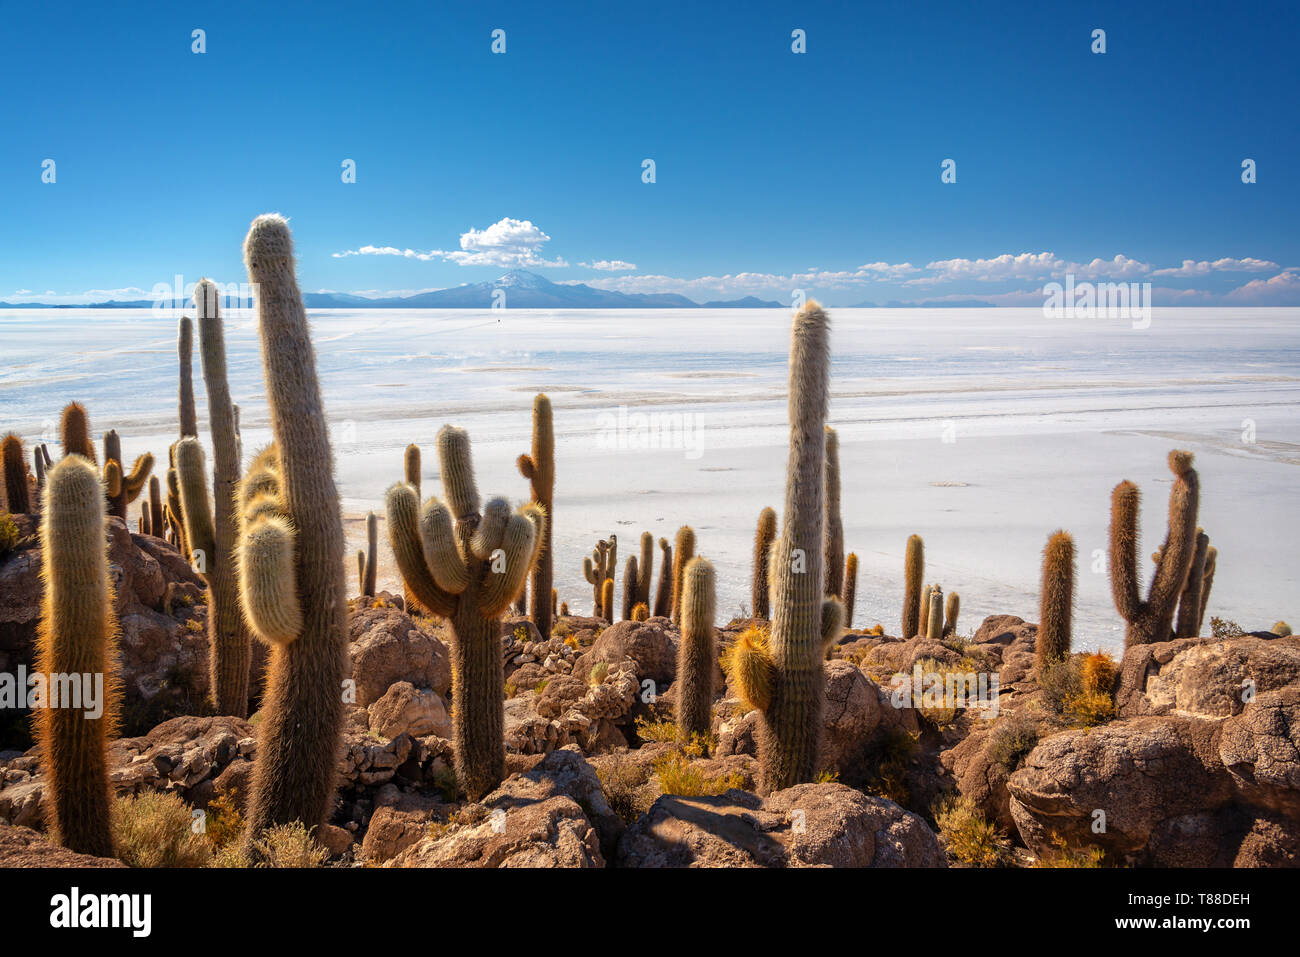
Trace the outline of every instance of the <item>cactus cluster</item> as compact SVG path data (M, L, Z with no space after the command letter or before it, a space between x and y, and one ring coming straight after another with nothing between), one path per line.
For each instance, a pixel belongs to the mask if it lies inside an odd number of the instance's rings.
M617 566L617 535L611 535L608 540L599 540L591 556L583 561L583 576L593 587L593 616L612 622L613 618L613 579ZM610 600L607 606L605 598L605 584L608 580L610 584L609 595Z
M446 425L436 436L445 501L430 496L421 507L417 491L405 481L390 488L386 496L389 535L397 565L408 589L426 609L449 620L452 636L453 738L456 772L461 789L474 801L495 788L504 777L504 679L500 619L523 586L537 559L546 517L539 503L529 503L514 514L506 498L493 498L482 507L474 476L468 434L462 430Z

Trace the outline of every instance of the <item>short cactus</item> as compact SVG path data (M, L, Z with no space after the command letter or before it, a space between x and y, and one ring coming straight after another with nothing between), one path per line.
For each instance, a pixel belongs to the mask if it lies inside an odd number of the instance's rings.
M161 495L161 486L157 475L151 475L149 481L149 505L151 534L161 538L164 533L164 502Z
M681 637L677 655L676 692L676 722L680 740L687 744L697 737L707 739L711 729L714 672L716 665L714 624L716 615L716 584L714 567L706 558L697 557L692 559L684 572L684 585Z
M760 513L757 524L753 550L753 567L751 591L751 599L754 617L764 619L770 618L770 591L768 570L770 558L770 550L776 535L777 525L777 517L774 509L766 506Z
M1037 674L1044 675L1052 664L1068 657L1071 653L1073 601L1075 581L1075 547L1072 537L1063 530L1058 530L1049 537L1043 553L1039 621L1035 649Z
M926 621L926 636L931 640L938 641L942 639L943 633L943 617L944 609L942 588L938 584L931 586L929 593L929 609Z
M64 706L38 708L35 713L35 730L45 771L46 805L52 817L49 827L60 844L76 852L104 857L114 855L110 824L111 796L106 747L117 717L118 687L115 669L117 624L113 609L105 532L105 491L95 466L75 453L65 457L48 472L41 532L45 589L35 668L41 674L103 676L101 712Z
M269 827L299 821L309 829L323 823L335 789L337 756L342 728L347 608L344 575L344 535L327 426L307 319L294 273L292 238L283 217L262 215L252 225L243 248L250 281L258 291L256 302L267 398L278 467L279 487L274 501L283 515L268 515L251 527L245 510L240 535L241 596L264 608L276 596L294 596L301 612L298 627L273 646L267 669L250 799L245 847L251 856L259 838ZM248 535L274 528L277 520L289 535L271 535L270 571L258 568L258 549Z
M61 418L61 441L64 456L74 454L81 455L93 464L97 463L93 444L91 440L87 410L80 403L72 402L64 408Z
M661 552L661 567L659 583L656 591L653 609L654 617L670 617L671 611L673 552L671 545L666 538L661 537L658 542Z
M918 636L927 636L929 631L930 594L934 587L931 585L926 585L922 591L920 605L920 615L918 623Z
M924 570L924 545L922 537L914 533L907 540L905 559L905 588L902 619L902 637L909 638L922 634L922 618L929 606L923 602L922 585Z
M517 464L522 476L529 480L532 499L541 506L545 519L536 563L531 574L531 599L529 609L530 617L542 635L549 635L551 627L550 595L553 585L553 550L552 546L553 498L555 479L555 447L552 404L547 394L539 393L533 400L533 428L531 454L520 454Z
M613 615L615 587L613 578L607 578L602 586L601 595L601 603L602 617L608 622L613 623L614 619L614 613Z
M838 433L831 427L826 425L825 458L824 474L826 513L823 548L824 554L825 594L842 599L844 563L845 559L843 530L840 501L841 489Z
M1270 630L1274 634L1280 637L1292 636L1292 629L1286 621L1276 621Z
M438 434L437 444L445 501L430 497L421 508L414 488L405 482L392 486L386 495L389 535L397 565L408 588L423 606L449 620L452 632L453 745L459 785L471 800L477 800L499 785L504 776L504 679L500 619L524 584L536 559L545 519L540 506L531 502L513 515L506 498L493 498L482 509L474 478L468 435L462 430L446 426Z
M630 620L632 609L637 602L639 590L638 578L639 573L637 556L628 556L624 570L622 612L621 616L622 620Z
M1122 482L1113 490L1110 531L1110 576L1113 596L1117 609L1127 622L1125 641L1127 647L1169 640L1173 634L1173 621L1178 600L1195 552L1196 524L1199 496L1199 477L1192 466L1193 456L1188 452L1176 450L1169 454L1169 466L1175 478L1170 494L1168 530L1146 601L1140 597L1138 578L1138 530L1139 490L1131 481Z
M639 602L633 607L631 615L631 620L638 622L642 622L647 621L650 615L648 605L643 602Z
M819 758L824 692L823 656L827 645L838 637L843 613L838 601L825 599L823 592L823 559L825 424L829 398L829 319L818 304L810 300L793 320L788 394L790 441L781 536L772 547L770 569L773 616L766 648L754 640L738 641L731 652L732 673L742 697L759 708L758 745L761 790L770 792L813 780L820 769Z
M412 443L406 447L404 454L404 471L405 481L416 489L418 494L421 486L422 468L421 448L416 444Z
M677 532L673 564L672 608L671 617L673 624L680 627L684 580L684 569L694 556L695 548L695 531L689 526L681 526Z
M376 593L377 577L378 519L373 511L367 514L366 523L367 545L365 552L361 553L362 557L361 596L366 597L374 597Z
M12 433L6 435L0 448L0 455L3 461L3 473L6 507L9 512L15 514L26 514L32 512L29 482L25 451L21 439L16 435Z

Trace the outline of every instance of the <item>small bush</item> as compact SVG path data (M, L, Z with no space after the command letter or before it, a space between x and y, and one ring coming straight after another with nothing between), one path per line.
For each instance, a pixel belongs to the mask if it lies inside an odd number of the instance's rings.
M1039 856L1032 865L1036 868L1102 868L1105 864L1105 852L1099 847L1071 848L1064 838L1054 834L1051 840L1052 849Z
M1216 616L1212 616L1211 621L1212 636L1216 639L1221 639L1239 637L1245 634L1245 631L1234 621L1224 619Z
M992 822L987 821L983 812L969 796L948 796L935 804L933 814L940 837L950 859L956 864L974 867L996 867L1008 863L1010 856L1010 845L1005 836Z
M597 766L596 771L607 801L616 814L626 823L631 824L649 809L652 802L644 790L649 778L642 767L627 759L624 754L615 754Z
M195 833L193 811L177 794L165 792L145 792L138 795L115 799L111 812L111 828L118 859L129 867L144 868L206 867L212 857L212 847L203 832Z
M1018 713L1014 713L995 723L988 740L987 751L990 758L1004 769L1008 775L1018 769L1028 755L1036 745L1040 737L1037 725L1025 715Z
M17 547L21 536L17 526L9 512L0 512L0 557L4 556Z
M1070 727L1092 727L1110 720L1115 716L1113 690L1116 674L1116 665L1109 655L1100 652L1093 654L1077 654L1053 663L1038 675L1038 683L1044 694L1043 703L1056 720Z
M588 679L590 686L597 686L603 683L609 672L609 666L608 662L601 661L593 665L589 673Z
M289 824L276 826L265 831L261 837L252 844L257 867L282 868L312 868L324 866L328 853L312 838L311 833L300 821Z
M218 851L235 842L241 837L244 829L244 819L237 802L237 788L221 792L208 803L206 829L207 838L214 849Z
M653 742L676 743L678 736L678 730L675 722L667 719L652 720L644 717L638 717L635 722L636 733L642 742Z
M654 763L654 774L662 793L687 797L714 796L722 794L731 788L744 788L744 776L737 772L715 777L708 777L684 755L678 752L672 752L661 757Z
M885 733L879 761L867 788L871 792L905 807L910 799L910 792L906 779L907 768L917 750L918 738L899 728L891 727Z

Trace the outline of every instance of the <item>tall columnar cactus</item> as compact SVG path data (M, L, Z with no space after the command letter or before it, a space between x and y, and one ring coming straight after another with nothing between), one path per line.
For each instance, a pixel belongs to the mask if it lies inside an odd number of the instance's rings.
M672 614L672 622L680 627L681 619L681 607L684 591L684 571L686 566L694 556L696 543L694 529L689 526L681 526L677 532L673 565Z
M555 476L553 415L551 403L547 395L540 393L534 397L532 446L531 454L521 454L518 459L518 467L523 477L529 480L532 499L542 507L545 518L539 549L539 557L531 576L530 617L544 640L550 637L552 623L551 616L550 596L553 585L553 554L552 547L553 497Z
M685 569L681 637L677 655L676 694L676 722L679 736L683 743L690 743L694 736L707 740L711 727L714 672L716 665L714 624L716 616L716 577L713 565L704 557L694 557Z
M32 511L25 451L21 439L16 435L10 432L0 444L0 455L3 461L3 473L5 496L8 511L15 514L26 514Z
M45 589L42 618L38 637L36 670L43 675L89 676L101 683L102 708L67 706L67 702L45 701L59 706L38 708L35 715L36 732L46 776L46 806L52 814L51 830L62 845L76 852L106 857L114 855L110 824L111 791L107 764L107 743L117 716L118 688L115 669L116 620L113 612L105 530L105 492L95 466L76 454L64 458L48 472L41 533Z
M945 603L944 623L942 633L945 638L955 635L957 622L960 610L960 595L954 591L948 594Z
M641 603L649 606L651 599L654 561L655 541L653 534L647 531L640 536L640 556L637 561L636 578L636 596L631 606Z
M1193 556L1181 594L1176 617L1175 638L1194 638L1199 636L1201 617L1201 596L1205 583L1204 579L1209 547L1209 537L1203 530L1198 528L1195 541Z
M61 418L61 440L64 457L71 454L81 455L92 463L97 463L94 447L91 441L87 410L80 403L72 402L64 408Z
M178 402L178 412L180 437L194 436L198 434L192 371L193 338L193 323L190 317L184 315L179 319L177 345L179 369Z
M774 509L766 506L760 513L757 524L753 549L753 567L751 591L751 599L754 617L764 619L770 618L770 590L768 573L771 547L776 535L777 525L777 517Z
M825 591L827 595L842 598L844 562L844 539L840 501L841 489L838 434L832 427L826 425L825 460L824 474L826 505L826 520L824 530Z
M397 565L406 583L419 602L435 614L448 618L452 629L453 744L459 786L471 800L477 800L497 786L504 777L504 677L500 620L525 582L537 556L545 519L540 504L530 503L512 515L507 499L493 498L482 508L474 478L468 434L448 425L438 433L437 444L445 501L430 497L421 509L416 491L406 482L392 486L386 496L389 535Z
M653 609L654 616L667 617L671 614L673 555L672 547L666 538L661 537L658 542L661 552L661 568L659 584L656 591Z
M1073 602L1075 579L1075 547L1072 537L1063 530L1058 530L1049 537L1043 554L1039 620L1035 651L1037 672L1041 677L1052 663L1068 657L1071 651Z
M856 592L858 572L858 558L856 553L851 553L846 557L842 595L842 600L844 608L844 628L852 629L852 622L856 598Z
M636 556L629 556L625 564L623 585L622 620L630 620L632 609L637 604L638 590L638 561Z
M930 596L934 586L932 585L926 585L921 593L920 610L918 625L918 635L923 636L928 635L928 630L930 606Z
M1200 601L1200 607L1196 633L1199 634L1203 623L1214 578L1217 561L1217 548L1209 546L1207 550Z
M936 641L941 640L943 633L943 617L944 609L942 588L938 584L931 586L929 593L929 609L926 621L926 637Z
M378 522L377 515L372 511L367 514L366 523L367 547L361 558L361 596L366 597L372 597L376 594L377 572Z
M406 448L404 454L404 471L405 481L413 486L418 492L421 486L422 466L421 449L416 443L410 443Z
M824 698L823 656L826 646L838 636L843 613L839 602L823 596L823 557L825 426L829 395L829 319L817 302L809 301L793 320L789 381L790 446L781 537L773 544L770 569L773 616L767 643L737 642L730 657L733 675L745 700L761 705L758 735L761 787L769 792L812 780L818 772Z
M187 548L187 557L195 571L206 578L216 554L215 535L211 506L207 485L207 475L205 455L197 437L190 436L180 440L175 444L176 472L178 479L181 516L185 524L185 540Z
M126 520L128 513L128 506L136 501L144 489L154 463L153 454L146 453L137 457L130 472L125 471L120 438L115 429L104 434L104 457L107 469L108 462L116 462L121 476L121 481L109 498L109 515Z
M1126 647L1169 640L1172 636L1176 605L1194 555L1199 491L1199 480L1190 451L1173 450L1169 455L1168 464L1175 478L1170 494L1168 530L1146 601L1140 597L1138 578L1138 531L1139 489L1130 481L1121 482L1113 491L1110 532L1110 576L1113 596L1117 609L1127 622Z
M613 578L607 578L602 585L601 594L601 605L602 617L608 622L612 624L615 620L614 611L614 606L615 586Z
M905 559L905 588L902 618L902 638L907 639L922 634L921 619L927 607L923 605L922 584L924 569L924 545L922 537L914 533L907 540Z
M248 814L247 848L270 826L300 821L309 828L320 825L329 809L336 778L336 763L342 725L347 611L344 572L344 536L327 427L308 324L294 272L292 240L284 218L270 214L254 220L243 249L249 277L257 292L256 304L271 428L278 454L280 516L270 516L241 526L241 596L262 604L275 595L295 596L300 618L274 645L267 671ZM269 548L275 579L257 567L258 545Z
M161 495L160 481L156 475L151 475L149 481L149 504L151 533L156 537L162 538L164 532L164 520L163 516L164 502Z

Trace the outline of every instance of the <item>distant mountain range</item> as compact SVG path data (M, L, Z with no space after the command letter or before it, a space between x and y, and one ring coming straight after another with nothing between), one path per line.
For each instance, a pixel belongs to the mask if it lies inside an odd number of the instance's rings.
M303 293L304 305L308 308L375 308L474 309L491 308L499 291L504 293L504 306L510 308L589 309L655 308L782 308L782 303L762 300L749 296L736 300L712 301L701 304L681 295L666 293L642 293L632 294L594 288L584 284L560 284L525 270L513 270L495 280L463 285L399 298L370 298L343 293ZM0 303L0 308L151 308L154 303L150 300L135 301L114 301L77 305L50 305L38 303Z

